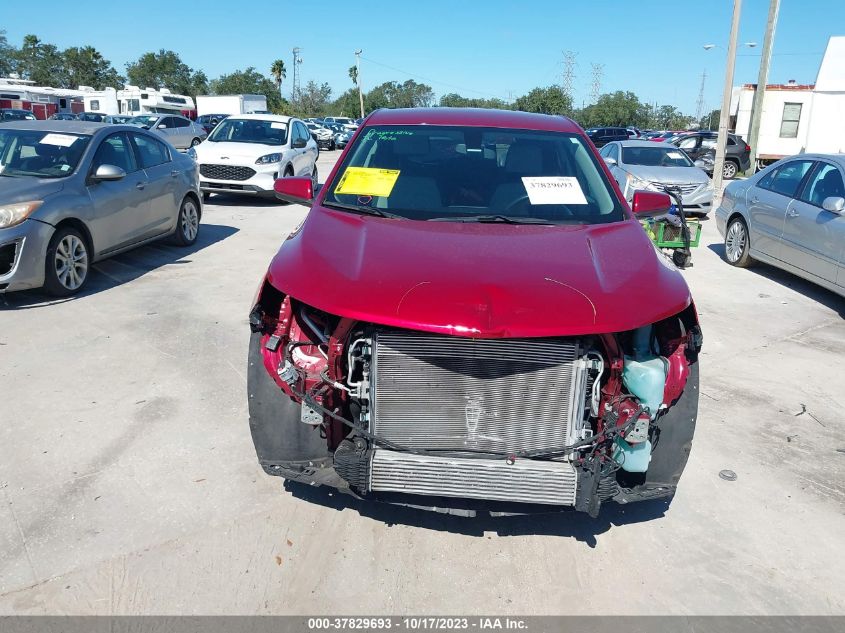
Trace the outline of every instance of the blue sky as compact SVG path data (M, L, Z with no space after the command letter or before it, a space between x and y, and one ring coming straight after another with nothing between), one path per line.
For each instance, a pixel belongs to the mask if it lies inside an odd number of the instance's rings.
M251 65L268 74L271 61L279 57L286 61L290 88L293 46L302 48L302 79L330 83L336 96L352 85L346 71L354 62L354 49L363 48L361 76L364 89L388 80L416 79L430 84L438 96L453 91L469 96L517 97L535 86L561 82L563 49L578 52L574 92L577 106L590 99L591 63L603 64L602 93L618 89L635 91L642 100L673 104L690 114L695 111L702 71L708 71L705 95L707 108L719 107L733 0L458 0L322 2L219 2L165 2L147 0L131 8L116 4L82 0L58 3L17 3L14 12L4 11L0 23L10 42L19 45L24 34L33 33L59 47L93 44L123 72L125 63L150 50L173 49L193 68L204 70L210 78ZM829 35L845 35L845 0L782 0L769 83L813 82ZM743 0L740 42L757 41L756 49L740 48L734 84L755 82L769 0ZM708 52L702 48L707 42L719 45Z

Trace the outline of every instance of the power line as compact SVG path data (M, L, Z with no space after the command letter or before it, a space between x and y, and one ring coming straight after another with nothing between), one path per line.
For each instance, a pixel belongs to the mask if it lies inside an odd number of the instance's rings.
M508 100L500 95L471 89L463 86L459 86L423 76L403 70L393 66L386 64L361 56L360 59L375 65L383 67L413 78L428 82L437 84L464 92L469 92L506 101Z

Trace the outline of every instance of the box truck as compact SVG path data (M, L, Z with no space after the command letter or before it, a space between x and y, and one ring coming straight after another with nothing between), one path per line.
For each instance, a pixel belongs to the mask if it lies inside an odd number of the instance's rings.
M235 95L198 95L196 99L198 116L216 114L236 115L267 111L267 101L265 95L245 94Z

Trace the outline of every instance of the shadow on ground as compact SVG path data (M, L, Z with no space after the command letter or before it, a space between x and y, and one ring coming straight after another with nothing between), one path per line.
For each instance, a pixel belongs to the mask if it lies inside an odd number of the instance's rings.
M607 503L602 506L599 518L593 519L584 513L567 510L545 514L537 514L497 517L481 514L473 518L451 515L415 508L368 501L362 501L328 487L315 487L296 482L284 481L283 488L298 499L340 511L348 509L356 511L361 515L389 525L405 525L418 528L456 533L468 536L482 537L490 531L502 536L544 535L573 538L593 548L597 546L596 536L608 531L612 526L632 524L658 519L664 516L671 501L666 499L646 501L625 505Z
M787 287L829 308L845 318L845 298L791 273L761 262L757 262L745 270L751 273L756 274ZM723 243L719 242L706 245L708 249L715 253L724 261L725 257L725 248ZM724 265L729 266L726 260Z
M68 301L82 300L88 296L116 287L134 280L149 272L166 265L188 265L192 263L190 256L235 234L239 229L229 226L202 223L195 243L189 247L174 246L164 239L93 264L89 280L82 292L71 297L55 299L37 290L0 294L0 309L12 310L31 309Z

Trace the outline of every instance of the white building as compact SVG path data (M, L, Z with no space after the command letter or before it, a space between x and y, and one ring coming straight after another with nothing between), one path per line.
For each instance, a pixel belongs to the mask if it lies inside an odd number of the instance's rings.
M790 82L786 84L766 85L757 151L758 160L766 164L790 155L806 152L836 153L845 151L845 35L830 38L818 72L816 83L805 85ZM744 139L749 140L752 103L756 88L755 83L733 88L731 108L731 128Z

